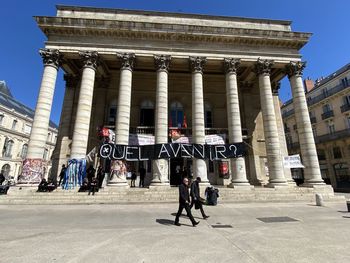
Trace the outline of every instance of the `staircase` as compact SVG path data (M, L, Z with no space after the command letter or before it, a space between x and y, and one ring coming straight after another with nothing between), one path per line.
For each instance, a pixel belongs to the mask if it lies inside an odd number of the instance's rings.
M0 195L0 205L20 204L29 205L52 205L85 204L121 204L144 203L158 203L167 202L173 203L178 202L178 191L177 187L148 189L149 188L131 188L127 189L111 188L102 189L93 196L89 196L87 192L80 193L75 190L65 190L59 189L49 193L37 193L36 188L24 187L11 187L7 195ZM229 203L284 202L315 202L315 193L321 194L325 202L345 202L345 197L334 195L333 189L329 186L322 187L309 188L297 187L273 188L255 187L249 190L235 189L223 187L218 187L219 191L219 196L218 203Z

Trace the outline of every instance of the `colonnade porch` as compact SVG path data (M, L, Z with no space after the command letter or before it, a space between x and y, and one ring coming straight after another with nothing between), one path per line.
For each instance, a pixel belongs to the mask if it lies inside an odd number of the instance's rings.
M213 127L227 127L227 140L230 144L243 142L242 129L247 129L248 156L231 160L231 178L230 187L250 189L250 185L261 183L265 179L261 172L266 168L261 165L261 160L266 157L269 174L267 186L272 187L293 185L292 179L285 176L282 160L286 152L284 139L280 134L280 114L274 105L271 83L278 82L287 72L290 78L295 102L301 115L305 114L304 107L306 107L305 96L301 91L301 72L304 66L302 62L278 63L274 64L272 60L260 59L250 61L227 57L222 59L196 56L182 57L161 54L152 56L145 56L131 53L100 54L95 51L80 51L65 53L58 50L42 49L41 54L44 59L44 72L28 152L28 159L40 161L40 153L43 148L40 141L40 134L47 133L47 126L58 67L63 57L66 71L71 71L66 77L67 81L63 113L61 117L58 144L54 158L56 170L53 169L53 176L57 175L59 166L69 159L82 159L91 149L99 144L95 128L115 122L115 143L127 145L129 141L130 127L135 127L139 125L141 103L146 100L151 101L154 105L155 115L154 128L155 143L168 143L169 123L172 103L179 103L187 119L187 125L192 129L192 142L201 144L205 143L206 124L208 126L206 106L210 108ZM309 147L301 152L305 169L306 186L323 185L318 166L316 150ZM154 160L152 166L152 179L151 186L169 186L168 162L161 160ZM209 183L207 162L199 159L193 159L193 177L201 176L203 183ZM300 134L307 134L303 138L305 144L314 145L313 137L309 135L309 119L300 116ZM119 186L127 186L127 179L123 176L108 182L108 187ZM112 107L115 106L115 120L110 116ZM27 177L22 177L22 183L33 182ZM255 145L258 140L265 142L263 146Z

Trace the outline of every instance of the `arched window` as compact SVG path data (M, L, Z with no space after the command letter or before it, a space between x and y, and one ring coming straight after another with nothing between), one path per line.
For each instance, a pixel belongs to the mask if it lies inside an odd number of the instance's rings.
M44 149L43 158L43 160L47 160L48 156L48 149Z
M181 128L183 123L184 117L184 113L183 106L180 102L176 101L170 105L170 119L169 126L172 127L177 127Z
M9 177L9 175L11 168L9 164L4 164L6 165L3 165L1 169L1 173L7 178Z
M107 125L113 126L114 124L115 126L116 121L117 105L117 101L116 99L112 101L111 101L110 105L108 109L108 116Z
M204 106L205 122L205 127L207 128L211 128L213 127L212 116L212 109L210 104L206 102L205 102Z
M11 140L7 138L5 140L3 151L2 150L3 157L6 157L11 158L12 156L12 150L14 142Z
M22 147L21 155L20 155L22 159L25 159L27 155L28 148L28 144L24 144Z
M153 127L154 125L154 104L152 101L148 100L145 100L141 103L140 108L140 126L144 126Z

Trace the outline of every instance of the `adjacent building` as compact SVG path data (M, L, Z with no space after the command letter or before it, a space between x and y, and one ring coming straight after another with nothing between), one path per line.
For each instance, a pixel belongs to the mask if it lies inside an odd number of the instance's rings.
M26 158L28 149L28 144L31 131L34 114L33 110L16 100L11 93L10 90L5 81L0 81L0 163L1 172L8 178L17 181L18 176L21 174L23 160ZM46 139L43 151L42 159L44 160L45 164L43 168L43 175L47 178L50 172L51 167L51 163L50 159L57 139L58 127L51 121L49 127L45 135Z
M64 6L57 6L57 16L35 16L39 27L46 36L45 48L40 51L43 61L43 75L28 150L27 160L31 171L38 169L37 175L25 174L20 181L24 183L37 182L46 140L41 136L49 130L49 119L57 74L59 67L65 72L66 86L57 145L54 157L53 176L57 176L60 166L72 159L74 166L101 142L97 133L98 127L108 127L115 132L115 143L121 145L132 145L130 138L141 134L153 139L153 144L164 144L170 142L173 135L191 137L191 143L205 145L209 135L219 135L228 143L244 143L248 149L245 156L229 160L210 160L203 158L175 158L144 161L140 158L136 160L128 160L128 167L134 170L145 167L150 186L167 187L178 183L179 174L184 173L200 176L204 184L221 184L236 188L250 188L254 186L282 187L295 186L289 169L283 167L283 157L288 155L278 97L279 81L287 75L290 79L302 145L301 152L304 162L304 186L309 187L324 185L321 175L308 112L302 80L303 63L299 51L308 41L310 34L292 31L290 21L129 10ZM126 173L121 163L110 164L120 172L108 181L107 187L127 186ZM230 174L223 176L227 169Z
M304 80L309 115L312 126L312 131L315 139L322 177L326 183L332 184L333 188L339 191L345 190L350 191L350 88L350 63L326 77L318 79L314 82L309 79ZM298 135L300 132L295 120L295 113L292 101L290 100L281 107L287 144L290 153L299 153L299 148L300 144ZM294 171L295 178L302 179L302 174L300 169Z

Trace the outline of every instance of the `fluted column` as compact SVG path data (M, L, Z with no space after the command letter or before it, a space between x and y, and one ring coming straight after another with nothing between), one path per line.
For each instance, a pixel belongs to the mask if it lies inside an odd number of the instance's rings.
M74 128L73 132L71 152L71 159L81 159L85 158L87 151L91 114L93 95L95 79L95 72L97 68L98 58L98 53L95 51L91 52L88 51L84 52L78 52L83 62L83 66L82 77L79 96Z
M61 167L64 163L67 166L68 159L67 155L69 154L69 145L70 141L71 141L69 137L71 120L72 118L73 103L74 97L74 90L78 84L78 77L69 74L65 74L64 79L66 83L64 98L61 112L59 129L55 148L52 155L52 160L51 179L56 180L58 175Z
M24 161L22 174L19 179L19 183L36 183L40 182L42 174L42 160L48 132L51 111L54 92L57 75L58 70L61 58L61 55L59 51L55 49L41 49L39 53L43 59L44 66L44 70L35 112L30 136L26 160Z
M130 112L131 104L132 77L132 73L134 66L135 58L135 54L131 53L126 53L122 54L117 54L122 63L120 71L120 80L117 110L116 120L115 135L115 143L117 144L128 145L129 139ZM114 176L108 183L108 185L113 186L121 186L123 187L128 186L125 173L119 172L118 176Z
M156 102L155 123L155 143L157 144L168 143L168 71L170 63L171 57L163 55L159 56L155 55L154 57L155 65L157 72ZM152 174L153 178L150 186L169 186L168 171L168 159L160 159L158 160L152 160Z
M205 131L204 112L203 89L203 68L206 62L206 57L190 57L190 66L192 74L192 139L193 143L198 144L205 144ZM199 177L201 178L202 184L208 184L207 171L207 166L205 160L193 158L193 170L194 178Z
M290 82L292 90L293 100L293 104L295 112L295 117L298 129L298 134L299 138L301 155L304 167L304 177L305 181L303 186L311 187L317 185L324 185L324 182L321 176L318 158L310 120L302 79L302 72L306 64L305 62L290 62L286 67L286 71L289 77Z
M288 156L288 151L285 134L284 129L283 121L282 119L280 107L281 107L280 103L279 94L280 83L279 82L277 83L273 83L272 88L273 99L276 118L277 126L279 136L281 152L282 163L283 161L283 157ZM284 174L287 181L290 186L295 186L296 184L294 180L292 179L291 170L290 168L284 167Z
M226 95L227 105L228 127L229 143L239 143L243 142L242 135L242 131L240 114L239 101L237 79L237 70L240 64L240 59L224 58L224 67L226 75ZM229 187L238 187L242 186L245 187L250 188L250 185L247 179L246 172L246 168L245 161L244 157L238 157L230 160L231 170L231 182Z
M270 79L270 74L273 61L269 60L260 60L259 58L255 66L255 71L257 75L259 80L260 98L263 120L265 143L268 164L269 174L269 182L268 186L272 187L279 186L286 186L288 185L284 176L283 163L282 164L281 151L274 107Z

